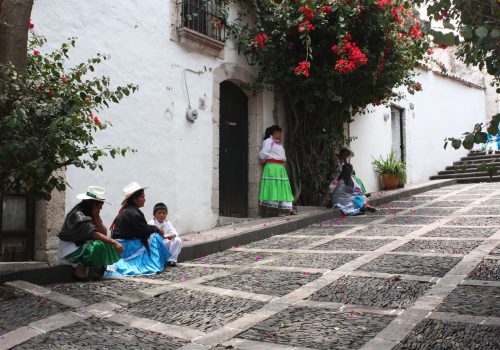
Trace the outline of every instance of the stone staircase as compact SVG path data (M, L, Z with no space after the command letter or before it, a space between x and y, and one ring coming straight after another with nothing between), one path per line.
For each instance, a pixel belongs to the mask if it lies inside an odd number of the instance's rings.
M459 161L455 161L452 166L447 166L444 171L439 171L438 174L430 177L431 180L444 179L456 179L458 183L468 183L489 182L491 181L496 182L500 182L500 152L497 151L493 154L487 154L484 152L470 152L466 157L462 157ZM483 163L494 166L498 169L498 174L490 178L486 171L481 171L476 168Z

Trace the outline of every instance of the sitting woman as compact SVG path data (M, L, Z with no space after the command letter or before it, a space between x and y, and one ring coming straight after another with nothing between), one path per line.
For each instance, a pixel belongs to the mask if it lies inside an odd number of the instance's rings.
M353 179L352 175L353 171L353 168L351 164L344 164L340 173L337 179L338 183L333 190L332 195L332 203L334 208L338 208L346 215L350 216L362 214L367 210L373 212L377 209L369 205L367 199L362 193L361 189Z
M145 187L141 187L138 183L132 182L123 189L125 193L125 198L122 203L122 206L110 229L112 230L112 237L118 240L123 246L125 251L121 255L121 260L108 267L107 276L128 276L154 274L162 272L166 263L171 255L167 248L163 243L162 237L164 233L162 229L148 224L140 208L144 206L145 202L145 195L144 191Z
M120 259L119 253L123 252L123 248L119 242L107 236L107 231L100 217L100 212L105 201L103 188L95 186L90 186L86 193L77 195L77 199L83 200L78 204L67 214L61 231L58 236L59 238L59 251L58 255L61 262L73 265L75 269L74 274L77 279L84 279L94 277L100 277L106 269L106 265L112 264L116 262ZM89 273L89 267L94 270Z

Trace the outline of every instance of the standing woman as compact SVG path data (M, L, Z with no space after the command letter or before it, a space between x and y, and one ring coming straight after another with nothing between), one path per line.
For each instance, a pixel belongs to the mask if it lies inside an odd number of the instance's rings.
M294 197L291 188L288 175L285 166L286 157L284 148L281 142L282 130L278 125L273 125L266 129L264 140L259 155L259 159L264 166L260 189L259 200L259 204L265 208L270 208L274 211L276 215L293 215L297 214L293 207L293 203Z
M159 273L163 271L165 264L171 256L171 254L163 243L163 230L153 225L148 224L140 208L144 207L145 201L145 187L140 186L137 182L132 182L123 189L125 193L125 198L122 202L122 206L110 229L112 230L112 237L120 242L125 250L121 255L121 260L108 267L107 276L126 276L143 275Z
M100 213L105 199L103 188L96 186L89 186L86 193L80 194L76 197L81 200L67 215L60 233L59 234L59 249L58 256L61 262L70 264L74 266L74 274L77 279L84 279L90 277L100 277L106 269L106 266L114 263L120 259L119 253L123 253L123 248L119 242L107 236L107 230L100 217ZM89 273L89 268L93 268L95 271Z

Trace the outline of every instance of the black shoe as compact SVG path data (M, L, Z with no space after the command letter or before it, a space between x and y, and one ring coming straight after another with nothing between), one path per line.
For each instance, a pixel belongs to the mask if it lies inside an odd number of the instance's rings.
M177 265L178 264L174 261L169 261L165 264L169 267L176 267Z

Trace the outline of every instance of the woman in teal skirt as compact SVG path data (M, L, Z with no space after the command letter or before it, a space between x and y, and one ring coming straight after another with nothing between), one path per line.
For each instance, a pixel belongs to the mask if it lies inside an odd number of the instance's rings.
M282 130L279 126L273 125L266 129L264 140L259 155L259 159L264 166L259 195L259 204L264 208L269 208L277 215L294 215L297 213L293 209L293 204L294 196L292 192L288 175L285 166L286 157L284 148L281 142Z
M73 265L75 277L79 279L102 276L107 266L116 262L120 259L119 253L123 253L123 248L119 242L107 236L107 231L100 217L100 212L105 201L103 188L96 186L89 186L86 193L79 194L77 198L81 200L66 216L62 229L58 236L59 238L59 258L61 262Z

